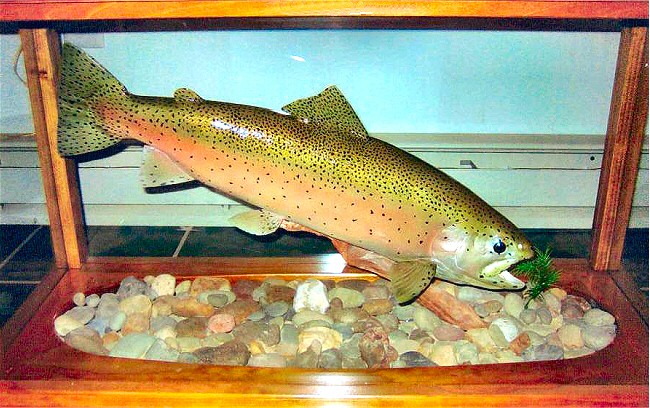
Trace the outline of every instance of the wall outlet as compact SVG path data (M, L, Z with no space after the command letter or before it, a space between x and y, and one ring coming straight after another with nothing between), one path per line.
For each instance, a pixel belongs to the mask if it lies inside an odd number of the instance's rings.
M64 34L63 38L65 42L68 42L82 48L103 48L105 44L104 34L100 33L82 34Z

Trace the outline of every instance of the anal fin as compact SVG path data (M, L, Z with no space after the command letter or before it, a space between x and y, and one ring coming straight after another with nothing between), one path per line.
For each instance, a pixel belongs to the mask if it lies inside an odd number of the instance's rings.
M401 304L407 303L411 301L421 294L430 284L436 274L436 264L429 260L417 260L412 260L397 262L392 266L388 272L391 282L392 289L397 301Z
M143 151L143 159L140 174L141 182L144 188L151 188L184 183L194 180L164 153L154 148L145 145Z
M231 217L230 220L236 227L248 233L255 235L267 235L276 231L280 226L283 220L283 217L265 210L249 210Z

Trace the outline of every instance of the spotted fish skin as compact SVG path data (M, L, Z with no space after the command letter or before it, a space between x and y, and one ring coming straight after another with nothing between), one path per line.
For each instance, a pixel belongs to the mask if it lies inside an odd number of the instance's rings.
M338 89L330 87L315 97L299 100L284 107L285 114L253 106L203 100L199 95L188 89L177 89L173 98L134 96L107 71L81 50L64 44L59 97L60 111L58 150L64 156L82 154L106 148L125 139L135 139L148 146L157 156L143 176L149 185L162 185L194 179L264 211L261 215L264 233L271 231L285 220L408 266L395 270L414 275L421 283L406 279L412 287L401 299L411 298L425 288L434 274L450 281L497 289L517 289L524 285L505 271L509 266L533 255L530 243L515 226L472 192L450 177L414 156L380 140L370 137L352 109ZM175 178L159 176L174 171L182 176ZM170 171L159 172L165 159Z

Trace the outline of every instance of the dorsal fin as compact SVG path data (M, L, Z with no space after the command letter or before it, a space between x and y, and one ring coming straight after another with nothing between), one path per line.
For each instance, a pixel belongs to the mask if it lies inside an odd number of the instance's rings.
M178 102L188 102L192 103L201 102L204 100L196 92L190 89L186 88L178 88L174 93L174 99Z
M344 96L336 86L330 86L319 94L311 97L297 100L283 107L282 110L296 117L321 125L335 128L341 131L348 132L351 136L364 139L368 137L368 133L353 109Z
M152 147L145 145L143 149L143 159L140 174L141 182L144 188L151 188L183 183L195 180L186 173L164 153Z

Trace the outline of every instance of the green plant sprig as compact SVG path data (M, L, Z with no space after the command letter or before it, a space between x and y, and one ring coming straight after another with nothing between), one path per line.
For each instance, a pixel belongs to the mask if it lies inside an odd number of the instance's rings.
M554 285L559 279L561 273L552 266L551 248L547 247L544 251L535 248L536 256L530 260L524 261L515 266L513 272L517 275L527 278L528 282L524 295L527 299L526 308L531 301L537 298Z

